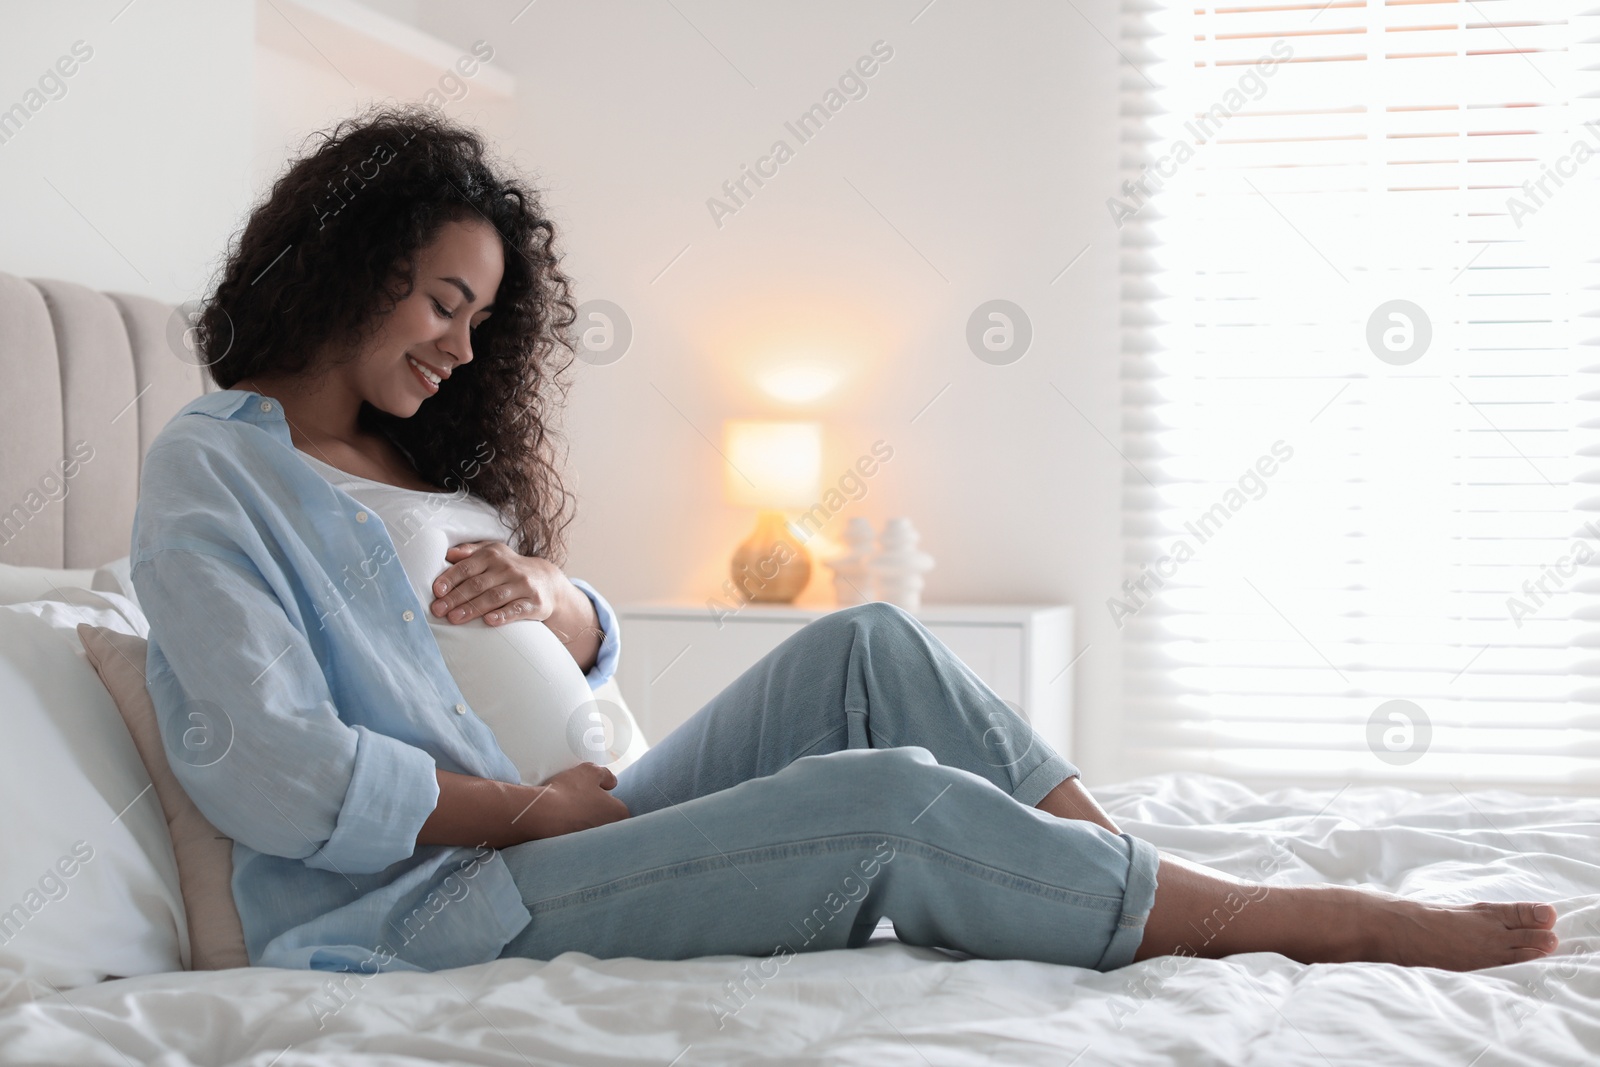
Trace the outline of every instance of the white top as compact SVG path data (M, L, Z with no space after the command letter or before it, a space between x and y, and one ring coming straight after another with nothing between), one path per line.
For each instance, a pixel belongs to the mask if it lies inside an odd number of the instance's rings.
M300 456L333 485L365 505L384 525L447 665L469 706L490 728L502 750L518 769L523 783L535 785L583 761L581 743L568 742L572 730L582 739L581 711L595 699L587 680L569 651L543 622L525 619L490 627L480 616L459 624L432 614L433 583L450 565L444 557L448 548L465 541L494 540L509 543L514 532L492 505L478 496L407 489L344 472L298 449Z

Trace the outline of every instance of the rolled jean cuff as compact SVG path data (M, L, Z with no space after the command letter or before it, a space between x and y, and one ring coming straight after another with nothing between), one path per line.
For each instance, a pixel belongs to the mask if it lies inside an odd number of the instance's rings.
M1127 834L1119 834L1130 843L1130 858L1121 914L1109 942L1096 967L1100 971L1110 971L1130 964L1143 938L1145 925L1154 902L1160 854L1151 843Z
M1029 807L1036 807L1039 802L1065 780L1081 775L1079 770L1059 754L1052 752L1048 758L1029 773L1011 794L1013 799Z

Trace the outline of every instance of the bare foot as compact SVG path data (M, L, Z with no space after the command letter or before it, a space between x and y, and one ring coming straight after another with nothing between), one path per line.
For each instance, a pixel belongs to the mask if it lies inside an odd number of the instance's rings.
M1430 904L1379 891L1327 884L1269 886L1242 882L1186 860L1164 854L1160 858L1155 899L1134 961L1173 953L1213 958L1251 952L1276 952L1306 964L1368 961L1465 971L1539 959L1557 949L1554 906L1529 902L1456 905Z
M1465 971L1533 960L1551 954L1560 942L1551 929L1556 921L1556 910L1548 904L1525 902L1506 903L1482 902L1465 905L1431 904L1382 894L1362 892L1368 935L1357 959Z

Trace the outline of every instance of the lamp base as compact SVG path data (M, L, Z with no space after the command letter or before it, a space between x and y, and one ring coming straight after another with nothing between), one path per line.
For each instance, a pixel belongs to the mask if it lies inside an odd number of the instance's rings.
M783 511L765 510L760 513L755 530L735 551L731 564L731 575L735 590L748 601L763 603L790 603L803 591L810 579L811 565L809 554L789 530Z

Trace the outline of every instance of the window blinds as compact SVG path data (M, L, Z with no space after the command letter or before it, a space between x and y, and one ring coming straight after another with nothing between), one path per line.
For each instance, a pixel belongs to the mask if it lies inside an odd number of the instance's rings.
M1122 183L1105 202L1121 240L1125 576L1121 594L1105 605L1124 636L1126 766L1139 772L1190 769L1277 780L1388 780L1592 791L1600 787L1600 233L1600 0L1244 2L1201 8L1171 0L1122 0Z

